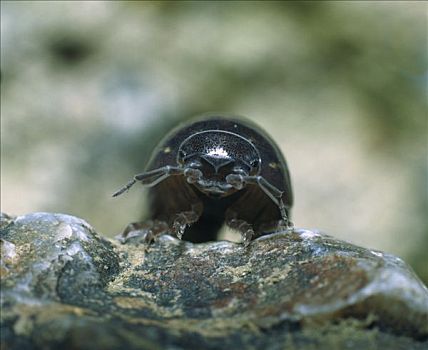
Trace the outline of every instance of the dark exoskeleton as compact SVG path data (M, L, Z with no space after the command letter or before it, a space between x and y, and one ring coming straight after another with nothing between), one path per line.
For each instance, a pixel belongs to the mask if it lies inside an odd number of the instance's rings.
M138 181L149 188L149 220L128 225L122 237L123 241L134 235L143 235L146 241L150 241L158 235L172 232L178 237L197 243L215 240L219 230L224 223L241 233L244 244L248 245L251 240L262 235L291 227L290 212L293 200L289 171L286 162L279 149L269 136L254 124L240 119L217 116L208 116L174 129L162 140L154 151L145 171L137 175L126 185L112 196L118 196L126 191Z

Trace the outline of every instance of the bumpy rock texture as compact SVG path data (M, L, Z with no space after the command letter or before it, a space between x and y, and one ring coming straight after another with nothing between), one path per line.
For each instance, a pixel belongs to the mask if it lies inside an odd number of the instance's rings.
M236 349L240 348L257 349L321 349L325 348L368 349L386 348L401 349L426 349L428 345L428 291L405 263L395 256L354 246L317 232L297 229L292 233L278 233L257 239L247 248L232 242L214 242L194 245L165 235L147 249L136 241L124 245L101 237L85 222L77 218L59 214L37 213L14 218L3 215L1 223L2 255L1 267L2 291L1 349L165 349Z

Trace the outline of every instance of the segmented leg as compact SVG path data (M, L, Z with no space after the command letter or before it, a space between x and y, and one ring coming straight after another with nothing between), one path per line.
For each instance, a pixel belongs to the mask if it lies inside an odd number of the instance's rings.
M192 205L192 209L189 211L180 212L175 215L172 226L175 233L180 240L181 240L187 226L189 226L197 221L202 213L202 209L203 209L201 204L195 204L197 205Z
M184 212L177 214L174 220L173 226L173 230L178 238L181 240L187 226L191 224L196 221L197 221L198 217L194 212L190 211L186 212Z
M149 220L145 222L138 222L129 224L125 229L123 233L115 237L122 243L126 243L130 239L138 236L140 241L146 244L149 244L159 236L167 233L169 230L168 224L166 222L159 220Z
M283 202L282 198L283 192L271 184L264 178L261 176L243 176L239 174L231 174L226 177L227 183L231 185L235 188L239 190L247 183L249 184L258 185L261 190L277 205L280 211L282 219L286 227L292 226L292 223L288 220L287 209Z
M267 181L261 176L255 176L253 177L248 177L244 179L249 183L257 184L271 199L278 207L280 211L282 219L285 221L288 227L288 218L285 205L282 200L282 196L283 192L278 189Z
M247 222L247 221L240 219L236 218L236 216L234 216L226 219L226 224L231 228L236 230L240 233L242 238L242 242L246 248L249 245L255 234L252 225Z

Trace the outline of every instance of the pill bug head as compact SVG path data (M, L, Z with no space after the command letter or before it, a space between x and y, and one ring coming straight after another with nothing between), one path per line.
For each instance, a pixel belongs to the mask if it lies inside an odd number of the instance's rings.
M257 175L260 171L261 159L257 148L247 139L237 134L231 132L220 130L209 130L193 134L182 142L177 153L177 163L185 169L184 174L188 182L194 184L196 188L207 195L214 197L221 197L229 195L241 189L239 185L230 180L236 175L247 176Z

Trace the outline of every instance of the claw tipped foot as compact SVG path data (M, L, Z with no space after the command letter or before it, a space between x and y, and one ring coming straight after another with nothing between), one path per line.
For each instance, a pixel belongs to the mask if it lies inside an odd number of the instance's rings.
M251 224L250 224L244 220L236 219L237 218L232 218L227 221L228 226L231 228L236 230L240 232L242 240L242 244L246 247L248 247L251 241L254 237L255 233Z
M150 221L142 222L132 223L128 225L125 229L122 234L115 237L123 244L127 243L129 240L134 239L143 244L149 245L159 236L168 232L168 226L165 222L158 220L148 220Z
M192 210L188 211L186 211L176 214L172 225L173 230L177 237L181 240L184 234L186 228L195 222L199 219L200 214L198 214L197 208L192 208Z

